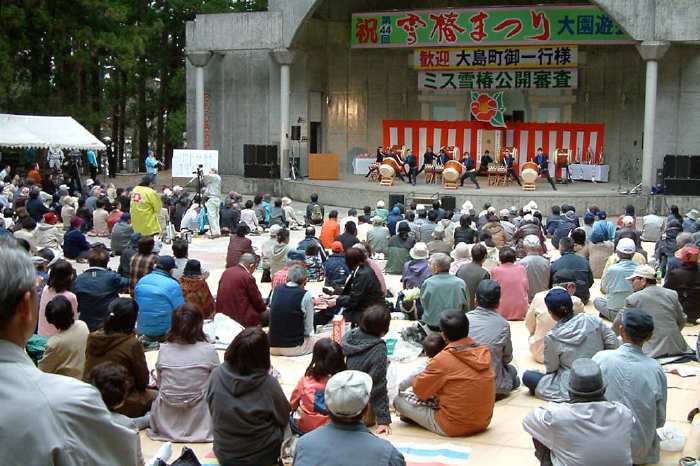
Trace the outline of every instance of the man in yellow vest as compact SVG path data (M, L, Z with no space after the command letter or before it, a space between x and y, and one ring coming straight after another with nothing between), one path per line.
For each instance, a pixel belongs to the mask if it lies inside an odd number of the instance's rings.
M162 206L161 198L151 186L152 182L148 176L143 178L139 185L134 188L130 196L130 207L132 227L135 233L139 233L145 236L149 236L156 235L161 233L161 228L158 219Z

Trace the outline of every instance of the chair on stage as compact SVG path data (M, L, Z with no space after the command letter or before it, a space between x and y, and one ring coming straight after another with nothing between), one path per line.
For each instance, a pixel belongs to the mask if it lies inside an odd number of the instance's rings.
M536 162L528 161L523 164L520 176L523 179L522 188L525 191L536 191L536 182L539 175L538 166Z
M463 165L459 161L455 160L449 160L445 165L442 175L443 183L443 187L446 189L457 189L457 185L460 180L460 177L463 171Z

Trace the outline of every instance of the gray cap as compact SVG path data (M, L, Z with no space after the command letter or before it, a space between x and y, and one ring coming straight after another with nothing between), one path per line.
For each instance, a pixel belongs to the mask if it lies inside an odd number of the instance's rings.
M602 373L597 363L588 358L581 358L574 361L571 367L568 391L572 395L583 397L595 397L601 395L605 392L605 387L603 381Z
M336 416L341 417L354 417L360 415L368 403L372 387L372 380L370 376L364 372L352 370L347 370L338 373L331 377L326 385L325 392L325 404L329 411Z

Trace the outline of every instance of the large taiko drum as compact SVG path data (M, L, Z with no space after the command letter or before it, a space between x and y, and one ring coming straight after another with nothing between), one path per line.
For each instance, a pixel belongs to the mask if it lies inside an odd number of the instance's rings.
M532 162L526 162L523 166L520 175L523 181L528 184L535 183L538 177L537 164Z
M442 175L444 181L447 182L453 183L458 182L463 170L463 165L459 162L455 160L450 160L445 163L444 168Z
M385 158L382 164L379 169L380 175L384 178L392 178L397 175L401 170L398 163L392 158Z

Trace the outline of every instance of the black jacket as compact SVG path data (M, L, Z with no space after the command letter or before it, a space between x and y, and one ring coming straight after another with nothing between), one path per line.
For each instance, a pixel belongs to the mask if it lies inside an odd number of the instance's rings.
M337 299L337 305L341 307L345 308L344 314L349 322L356 324L359 322L362 312L371 305L385 302L380 283L371 267L366 264L362 264L351 276L344 288L342 293Z

